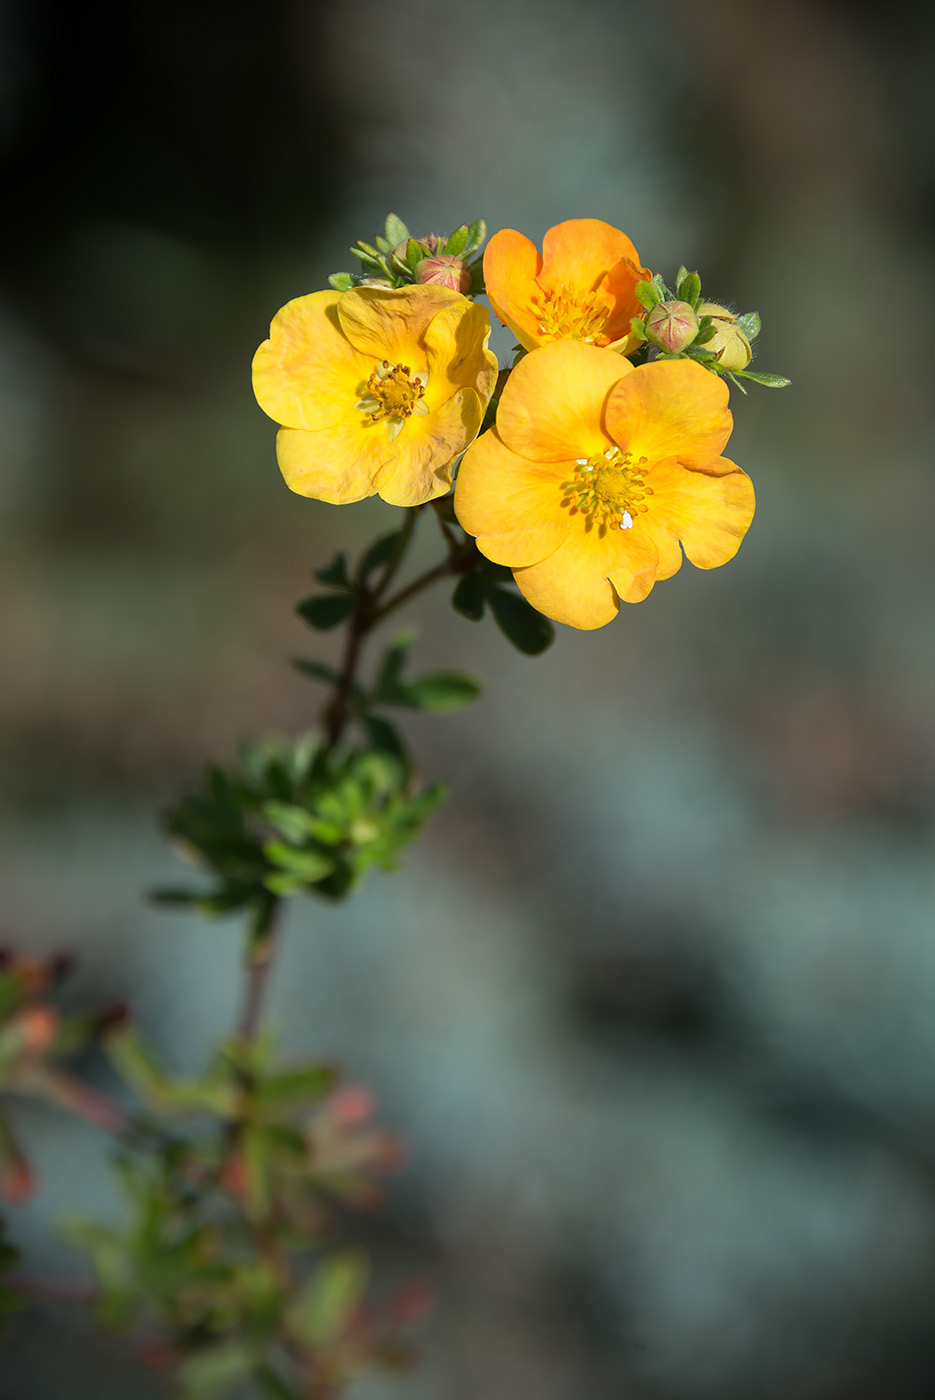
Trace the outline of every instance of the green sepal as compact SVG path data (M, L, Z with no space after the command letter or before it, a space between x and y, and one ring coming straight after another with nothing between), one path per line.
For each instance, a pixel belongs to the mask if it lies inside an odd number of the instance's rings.
M340 292L343 293L359 285L361 279L354 274L343 272L338 272L329 275L327 280L331 286Z
M463 574L456 586L452 595L452 605L456 611L469 620L478 621L483 617L486 605L484 584L476 572Z
M391 249L410 238L409 230L400 218L391 212L387 215L385 223L385 233L386 239Z
M346 594L314 595L304 600L294 610L309 625L318 630L330 630L342 624L356 612L358 602L353 596Z
M635 335L641 342L646 342L648 338L645 326L645 322L641 318L633 317L630 322L631 333Z
M717 330L713 320L710 316L703 316L700 321L699 326L699 330L690 348L702 346L714 338Z
M635 295L647 312L651 312L663 299L663 296L656 285L655 281L642 280L637 282L635 289Z
M539 655L551 645L555 637L554 627L549 619L532 607L522 595L509 589L494 585L487 588L486 595L495 619L504 635L518 650L527 655Z
M738 327L750 342L757 337L761 330L761 321L757 312L751 312L738 316L737 321Z

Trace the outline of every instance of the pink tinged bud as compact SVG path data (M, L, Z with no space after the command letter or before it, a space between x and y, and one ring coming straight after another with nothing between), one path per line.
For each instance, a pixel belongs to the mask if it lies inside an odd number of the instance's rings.
M470 271L460 259L454 255L438 254L431 257L422 259L415 268L416 281L423 285L431 285L448 288L464 293L470 290L472 279Z
M659 348L668 354L677 354L689 346L695 339L699 327L697 317L689 304L681 301L665 301L659 303L646 318L645 327L648 338Z
M364 1087L350 1085L337 1090L330 1098L330 1114L334 1122L346 1127L363 1124L372 1118L376 1110L376 1099L370 1090Z

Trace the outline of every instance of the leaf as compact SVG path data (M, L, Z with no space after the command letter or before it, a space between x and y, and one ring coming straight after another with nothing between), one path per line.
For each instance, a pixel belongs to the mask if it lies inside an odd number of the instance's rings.
M462 257L467 257L474 253L486 241L486 223L484 219L479 219L468 225L466 242L462 252Z
M353 274L345 272L339 272L329 275L328 280L329 284L341 293L345 292L359 285L359 278Z
M640 341L645 341L648 339L644 321L640 318L632 317L630 323L631 333L635 335Z
M717 333L717 329L712 318L705 316L700 320L700 327L693 343L693 348L700 347L712 340Z
M284 1382L280 1376L266 1363L254 1369L253 1378L267 1400L302 1400L301 1396Z
M446 242L444 250L446 255L458 256L462 253L466 245L468 238L468 225L462 224L449 236Z
M350 591L352 586L347 567L347 555L342 551L337 553L329 564L313 571L317 581L329 587Z
M554 628L548 619L532 607L522 595L498 586L488 588L487 597L494 616L502 632L517 649L527 655L539 655L551 645L555 636Z
M399 244L409 239L409 232L407 227L400 218L393 213L388 213L385 224L385 236L392 249Z
M260 1082L254 1093L254 1101L264 1115L289 1114L320 1099L334 1088L338 1074L331 1065L317 1065L286 1072Z
M334 595L314 595L306 599L297 606L296 611L310 626L319 630L330 630L342 624L356 612L357 602L354 597L344 594Z
M402 760L408 765L409 757L403 741L395 728L381 717L371 714L367 714L362 717L362 722L365 728L373 748L379 752L390 754Z
M296 1301L292 1314L292 1325L309 1347L326 1347L340 1340L351 1322L364 1296L369 1276L369 1260L360 1250L344 1249L322 1262Z
M410 238L406 245L404 256L405 264L410 270L414 270L418 264L423 260L426 255L425 250L419 242Z
M315 819L305 808L293 804L272 800L262 804L261 811L263 815L289 842L300 843L310 835Z
M697 272L692 272L680 283L677 294L679 299L685 302L694 309L700 297L701 287L701 280Z
M211 1400L227 1392L251 1373L256 1363L256 1358L251 1349L242 1341L230 1341L200 1352L182 1362L175 1375L181 1400Z
M264 854L270 862L307 883L313 884L332 872L334 866L334 859L315 849L293 847L283 842L269 841L262 846Z
M389 561L397 546L401 532L397 530L378 538L365 551L357 567L357 577L361 582L365 582L371 573Z
M428 712L439 713L459 709L477 699L483 689L480 682L466 673L452 672L435 672L426 674L408 683L406 687L408 698L406 705Z
M742 315L737 318L737 323L740 329L747 338L751 341L757 337L761 330L761 321L757 312L750 312Z
M681 297L681 288L682 284L689 275L688 271L685 265L683 263L679 268L676 277L676 286L677 294Z
M340 678L338 672L331 667L317 661L298 658L294 658L291 663L295 669L301 673L330 684L338 685Z
M470 620L476 621L481 619L485 610L485 589L481 578L475 571L462 575L452 595L452 604L455 610Z
M636 283L635 291L637 298L646 310L651 312L663 298L654 282L642 280Z
M401 676L409 650L415 638L414 629L405 629L396 635L390 647L385 654L371 696L372 701L378 703L395 703L394 697L398 696L401 690Z
M747 379L766 387L775 388L787 387L791 384L791 380L779 375L762 372L757 372L746 370L733 371L736 376Z

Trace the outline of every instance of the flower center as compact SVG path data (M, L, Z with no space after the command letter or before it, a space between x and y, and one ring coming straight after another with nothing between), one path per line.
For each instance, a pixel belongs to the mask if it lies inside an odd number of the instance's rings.
M546 291L533 299L533 306L538 317L540 334L549 339L572 339L592 344L602 337L610 313L607 305L596 292L589 293L580 299L573 299L561 285L558 289Z
M430 411L423 401L429 371L412 372L407 365L392 365L385 359L377 366L368 379L363 397L357 402L356 407L369 416L373 423L385 421L388 439L393 440L401 430L406 419L413 414L424 415Z
M644 477L648 458L642 456L634 466L630 455L614 444L602 454L588 458L577 459L574 476L562 483L562 506L568 508L571 515L582 514L586 516L585 528L590 531L596 524L601 535L611 528L633 529L634 517L649 510L645 498L653 496L653 488L645 486Z

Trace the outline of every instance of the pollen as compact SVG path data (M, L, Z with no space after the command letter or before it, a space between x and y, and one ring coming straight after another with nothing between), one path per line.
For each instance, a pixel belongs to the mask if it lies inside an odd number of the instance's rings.
M610 314L610 308L597 292L592 292L577 300L569 294L563 285L533 298L533 307L538 319L538 328L541 335L548 340L571 339L590 344L606 343L605 327Z
M645 486L646 457L640 457L635 464L629 453L613 444L601 454L587 458L576 459L574 475L561 484L561 504L572 515L585 515L585 528L590 530L596 527L602 538L609 529L633 529L640 515L649 510L647 499L653 495L653 488Z
M414 414L421 416L430 412L423 400L429 371L412 371L408 365L393 365L384 359L369 376L363 396L355 406L369 416L373 423L385 422L388 439L392 441L402 429L407 418Z

